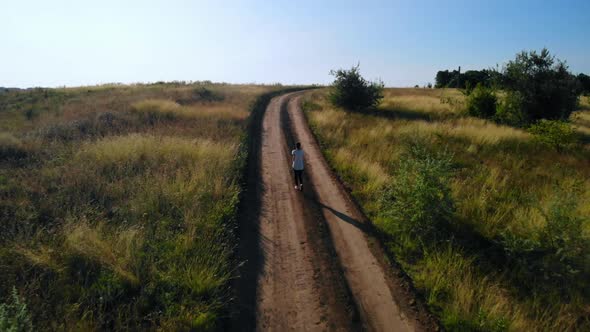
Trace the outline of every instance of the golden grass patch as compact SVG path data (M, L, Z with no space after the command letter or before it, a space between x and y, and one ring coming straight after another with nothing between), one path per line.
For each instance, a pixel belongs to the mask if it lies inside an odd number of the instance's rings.
M178 167L182 166L199 167L204 167L204 164L208 164L207 169L225 169L231 163L236 151L236 144L215 142L207 139L191 139L168 136L159 137L151 135L131 134L132 135L108 137L99 141L84 144L76 156L80 162L86 161L92 164L106 167L111 166L125 167L136 163L153 164L164 164L168 163L172 166Z
M442 103L440 97L432 96L408 95L403 95L401 96L394 96L384 99L380 106L381 109L390 110L409 110L422 113L444 113L453 111L451 105Z
M132 104L131 110L158 120L193 119L205 118L226 119L244 119L248 116L248 112L242 108L234 107L232 105L218 104L206 105L208 104L200 104L187 106L183 106L171 100L147 99Z
M64 229L66 248L80 255L100 263L134 286L138 285L140 281L133 268L135 261L135 257L140 254L140 250L143 238L139 229L134 227L114 232L107 232L103 223L98 223L91 227L86 221L80 220L70 222Z

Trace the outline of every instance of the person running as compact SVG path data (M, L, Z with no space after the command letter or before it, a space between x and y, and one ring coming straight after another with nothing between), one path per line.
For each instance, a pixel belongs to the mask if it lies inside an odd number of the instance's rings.
M295 184L295 189L302 190L303 181L302 178L304 166L304 160L303 162L304 153L301 147L301 143L297 141L296 147L292 152L292 167L294 172Z

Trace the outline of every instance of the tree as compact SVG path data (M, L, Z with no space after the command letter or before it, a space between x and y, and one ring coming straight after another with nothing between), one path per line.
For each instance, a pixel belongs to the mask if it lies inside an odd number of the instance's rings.
M587 95L590 94L590 76L589 76L585 74L581 73L577 76L578 82L579 80L580 88L582 93Z
M503 85L509 98L514 94L518 95L520 102L516 110L520 111L525 117L525 122L533 122L540 119L568 119L570 114L577 109L578 99L578 81L569 71L565 63L551 55L547 49L543 49L539 54L535 51L528 52L524 51L518 54L515 59L509 62L503 70Z
M462 80L464 82L464 86L461 88L474 88L478 85L481 85L489 87L491 82L489 82L490 76L487 70L480 70L482 71L474 70L469 70L464 73Z
M383 97L383 92L384 86L382 82L370 82L364 79L360 74L359 65L347 70L342 69L329 71L331 75L335 76L335 80L332 85L332 91L330 94L330 101L336 106L350 110L357 111L376 107Z
M451 79L451 76L448 70L444 70L446 71L438 71L435 78L435 88L443 88L447 87Z
M485 87L482 83L478 83L472 91L471 90L467 98L467 111L469 115L479 117L486 118L490 118L494 116L496 112L497 98L494 92L491 88Z
M449 71L450 70L438 71L435 80L435 88L447 88L472 89L479 84L489 87L492 85L492 71L484 69L485 70L470 70L463 73L457 70Z
M557 151L561 151L575 144L577 140L577 135L573 127L570 123L564 121L546 120L540 120L529 128L528 131L533 134L536 140L543 144L556 149Z

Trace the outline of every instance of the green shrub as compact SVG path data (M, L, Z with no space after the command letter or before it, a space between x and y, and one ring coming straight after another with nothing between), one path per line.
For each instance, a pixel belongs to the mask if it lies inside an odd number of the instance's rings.
M582 94L586 95L590 94L590 76L587 75L583 73L580 73L577 77L580 87Z
M395 180L385 190L381 202L384 209L384 215L388 220L385 227L388 232L395 233L399 231L410 234L418 238L431 238L444 222L448 222L454 211L454 207L449 184L452 173L451 166L452 156L444 151L434 154L427 150L424 143L411 142L407 151L402 156L399 164L395 173Z
M561 188L557 190L548 208L540 211L546 221L544 227L535 235L523 236L508 232L503 232L501 242L504 250L512 262L513 275L518 282L526 287L533 285L535 289L550 292L560 290L560 294L577 295L584 288L589 272L587 252L590 246L584 235L584 224L587 220L579 214L578 207L580 200L580 188L575 186L566 190Z
M364 79L360 74L359 69L359 64L349 70L340 69L335 71L333 70L329 73L335 77L330 96L331 101L335 106L350 110L357 111L376 107L383 97L383 90L384 86L382 82L370 82Z
M26 303L21 300L15 288L12 289L12 303L4 303L0 304L0 331L12 332L31 331L33 330L33 326L27 307Z
M499 103L498 102L496 113L494 118L497 122L508 125L513 126L519 127L524 125L529 122L527 115L524 112L521 106L523 102L523 98L519 92L512 91L507 93L504 99Z
M493 90L484 86L479 82L476 87L471 91L467 97L467 112L469 115L484 118L490 118L495 115L496 111L497 98Z
M545 120L543 119L534 124L529 128L529 132L533 134L536 140L545 145L552 147L559 151L561 151L575 144L577 140L577 135L571 124L565 121L555 120Z
M518 92L521 97L519 107L531 122L541 119L568 119L571 113L577 110L579 88L577 79L569 71L565 63L551 55L547 49L543 49L540 54L534 51L517 53L515 60L509 62L504 69L503 87L510 92Z
M574 190L566 191L562 190L555 196L554 200L547 211L543 213L546 220L546 224L542 232L542 242L550 248L555 260L566 265L568 260L574 260L584 253L587 245L584 235L584 220L577 212L579 201L578 193L574 187ZM574 268L568 266L567 271L573 272Z

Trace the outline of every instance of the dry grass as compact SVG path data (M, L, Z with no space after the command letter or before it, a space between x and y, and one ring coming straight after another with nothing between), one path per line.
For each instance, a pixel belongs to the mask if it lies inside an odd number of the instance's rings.
M63 228L65 239L66 250L73 252L98 262L135 287L139 286L140 281L137 271L133 270L134 265L139 260L137 257L140 253L143 243L143 236L140 229L136 227L126 228L119 232L113 233L106 228L104 223L99 223L95 226L91 226L86 222L77 220L70 223Z
M548 222L547 214L555 200L573 187L581 188L573 216L586 217L590 211L590 176L588 144L569 151L559 152L537 145L528 133L522 130L462 115L463 96L458 90L418 89L386 89L384 100L378 111L370 114L348 113L329 106L323 90L307 93L307 116L331 164L344 180L369 217L383 231L388 223L381 201L383 189L392 181L401 155L406 151L407 142L418 140L433 152L445 150L454 155L455 173L450 182L452 197L455 203L454 226L459 231L444 245L418 243L406 234L395 234L387 246L407 270L427 296L431 306L449 330L476 331L545 331L585 329L590 326L587 316L588 296L581 288L548 281L525 273L531 262L517 263L488 257L524 246L541 241ZM587 99L574 120L580 132L584 132L590 120L586 115ZM587 219L581 227L586 242L590 239L590 223ZM416 249L425 247L425 252L416 255ZM516 254L520 259L527 254L525 250ZM484 244L491 240L491 249ZM566 293L572 301L563 299Z
M222 176L229 168L236 152L237 144L224 143L203 139L190 139L174 137L161 137L146 135L132 134L125 136L112 136L96 142L88 142L82 145L79 151L74 157L74 163L85 164L92 163L86 166L97 168L101 171L112 171L115 167L123 169L136 169L148 167L154 168L160 166L179 168L186 168L190 170L216 171L220 173L212 173L213 177Z
M0 303L8 298L10 289L15 285L27 303L35 325L42 329L73 330L127 330L131 329L196 330L215 330L229 302L228 284L236 268L232 256L235 239L232 231L239 191L238 180L243 155L238 149L244 136L250 109L257 96L275 88L260 86L179 84L111 85L62 89L44 89L0 94L0 268Z
M571 119L577 132L581 134L585 139L586 141L590 141L590 97L582 97L580 104L580 110L572 114Z
M205 105L181 106L176 102L169 100L148 99L137 102L132 105L132 111L142 114L155 120L163 120L190 119L211 118L228 120L229 119L242 120L247 117L248 113L246 110L238 108L232 108L231 105Z

